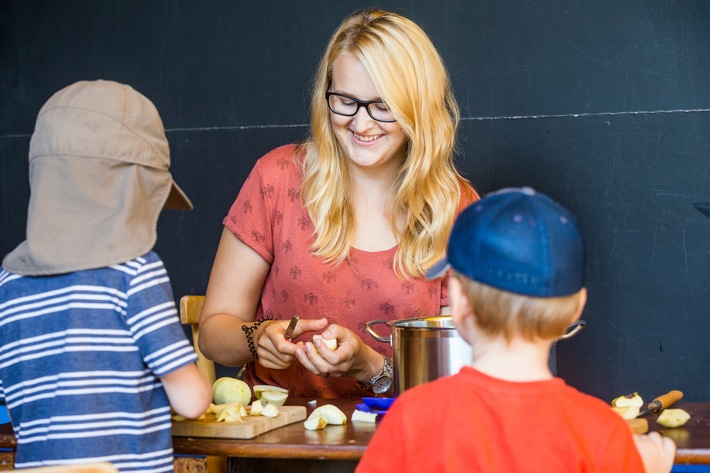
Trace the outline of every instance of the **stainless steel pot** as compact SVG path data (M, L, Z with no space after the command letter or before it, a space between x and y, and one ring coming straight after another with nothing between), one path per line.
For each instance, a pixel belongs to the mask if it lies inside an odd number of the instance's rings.
M370 321L365 324L366 331L379 341L391 343L393 355L394 394L397 395L409 388L441 377L456 374L465 365L471 364L473 356L472 348L460 335L456 329L450 316L436 316L422 318L402 319L393 321L381 320ZM567 331L559 340L570 338L586 326L585 320L579 320L569 326ZM390 326L391 334L388 338L379 334L372 327L380 324Z
M458 333L449 315L431 317L395 320L396 321L378 320L367 322L365 328L377 341L392 343L393 358L394 394L397 395L409 388L444 376L456 374L463 366L472 363L472 348ZM391 334L388 338L379 334L372 327L381 324L388 325L391 329Z

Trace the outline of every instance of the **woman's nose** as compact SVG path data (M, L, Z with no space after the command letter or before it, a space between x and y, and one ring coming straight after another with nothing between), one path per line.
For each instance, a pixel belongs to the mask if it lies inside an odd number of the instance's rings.
M374 120L369 114L365 105L358 108L356 114L352 117L353 125L356 129L364 130L371 127Z

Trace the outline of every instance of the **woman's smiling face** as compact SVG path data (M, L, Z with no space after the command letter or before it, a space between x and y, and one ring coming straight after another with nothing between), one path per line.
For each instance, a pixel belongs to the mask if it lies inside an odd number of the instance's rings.
M330 117L336 138L350 160L351 165L363 168L373 168L394 166L399 167L404 161L407 144L407 137L397 122L382 122L374 120L363 105L354 116L349 117L330 112ZM343 53L333 63L330 91L365 101L375 101L380 99L380 95L364 65L350 53Z

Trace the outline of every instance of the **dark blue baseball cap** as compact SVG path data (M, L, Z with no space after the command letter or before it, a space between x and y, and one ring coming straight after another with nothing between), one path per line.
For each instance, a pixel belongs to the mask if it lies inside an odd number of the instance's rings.
M466 208L458 217L452 229L447 248L447 256L426 273L427 280L443 276L451 268L477 282L518 294L536 297L559 297L573 294L584 288L584 241L577 221L569 211L547 196L528 187L503 189L487 195L482 199Z

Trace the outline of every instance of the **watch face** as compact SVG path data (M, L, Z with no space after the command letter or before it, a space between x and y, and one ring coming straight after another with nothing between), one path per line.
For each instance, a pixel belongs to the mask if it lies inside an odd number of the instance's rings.
M392 383L392 378L387 376L382 376L375 380L372 386L372 392L375 394L382 394L386 392L390 387Z

